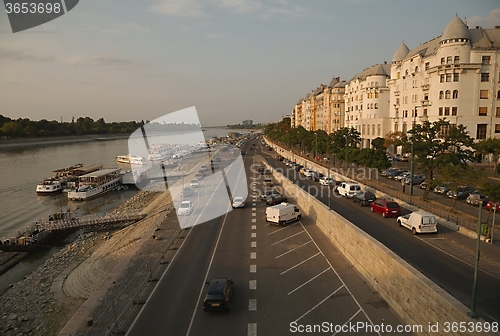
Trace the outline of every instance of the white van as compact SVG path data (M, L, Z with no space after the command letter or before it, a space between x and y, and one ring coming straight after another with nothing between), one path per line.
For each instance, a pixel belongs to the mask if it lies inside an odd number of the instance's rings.
M361 191L361 188L359 184L352 182L342 182L336 189L339 194L348 198L351 198Z
M437 233L437 222L435 217L432 213L420 211L418 211L403 216L399 216L397 219L399 226L403 226L411 230L413 234L422 233Z
M268 207L266 209L266 221L278 224L284 226L291 221L300 220L301 216L300 210L297 206L290 204L286 203L282 203L277 205Z

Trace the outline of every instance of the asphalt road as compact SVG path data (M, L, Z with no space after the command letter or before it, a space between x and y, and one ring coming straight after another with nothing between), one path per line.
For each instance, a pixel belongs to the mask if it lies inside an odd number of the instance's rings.
M323 328L347 327L356 323L380 326L382 324L395 328L403 323L391 310L386 303L364 280L333 245L328 241L310 219L304 218L285 227L271 225L265 221L265 204L260 199L263 178L255 173L251 168L255 151L246 149L244 158L246 173L233 175L247 178L250 193L245 208L239 208L185 231L187 237L129 331L127 335L287 335L308 325L325 323ZM234 294L231 311L214 313L203 312L202 305L208 279L229 276L234 282ZM200 192L205 197L211 197L220 185L207 183ZM388 333L359 329L356 333L370 335L383 335ZM198 216L205 209L196 209L192 216ZM336 334L334 329L327 334Z
M398 226L395 218L384 218L378 214L370 212L369 207L360 208L360 204L331 193L331 209L350 221L376 239L394 252L469 308L471 303L474 269L474 251L452 242L457 233L443 226L438 226L438 234L432 234L413 236L410 230ZM487 262L482 258L478 274L478 285L476 307L477 313L484 319L488 321L500 321L500 264L495 262ZM263 155L268 158L268 163L289 174L290 179L295 180L297 184L320 200L325 204L328 204L328 187L321 186L317 183L305 178L276 159L276 152L264 150ZM403 210L403 215L410 212L407 210Z

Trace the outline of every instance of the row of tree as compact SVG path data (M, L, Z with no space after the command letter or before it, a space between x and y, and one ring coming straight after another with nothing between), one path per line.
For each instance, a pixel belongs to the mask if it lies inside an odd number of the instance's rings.
M264 131L267 136L292 148L298 148L302 151L319 155L333 157L334 161L340 164L345 161L372 168L385 169L391 166L387 153L390 147L393 151L395 147L402 146L403 153L410 153L413 145L414 161L416 169L427 176L428 180L434 182L428 184L425 197L435 185L444 181L456 186L473 184L479 187L486 194L495 199L500 199L500 186L486 182L485 171L468 165L479 157L489 156L493 164L494 174L497 174L497 165L500 155L500 139L494 138L485 139L475 143L468 133L465 126L452 124L446 119L418 124L405 134L398 132L390 133L384 138L380 137L372 140L372 148L360 149L361 135L353 128L343 128L330 134L321 130L313 131L308 131L301 126L292 129L289 117L277 123L267 125Z
M26 138L56 136L83 135L96 134L120 134L118 133L128 134L133 132L144 124L144 121L138 122L135 121L106 123L102 117L95 121L89 117L80 117L69 122L49 121L45 119L34 121L27 118L23 118L13 119L0 115L0 137L19 138Z

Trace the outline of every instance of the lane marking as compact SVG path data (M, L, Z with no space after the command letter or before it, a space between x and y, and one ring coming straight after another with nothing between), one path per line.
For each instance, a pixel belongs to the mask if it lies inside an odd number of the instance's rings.
M247 336L256 336L257 334L257 323L249 323L248 326L247 332Z
M254 248L258 247L257 246L257 242L256 241L252 241L251 243L251 247Z
M252 225L251 228L252 230L256 230L256 225Z
M252 233L251 234L251 238L256 238L256 233L254 232Z
M256 223L256 219L252 219L252 223Z
M294 321L295 322L297 322L308 314L319 306L342 288L346 286L342 285L341 286L328 296L313 307L310 309L305 313Z
M257 272L256 265L250 265L250 273L255 273Z
M256 211L256 207L254 207L253 206L252 211Z
M302 230L304 231L301 231L288 237L276 242L270 245L273 246L289 239L300 234L304 233L306 231Z
M255 207L256 205L256 203L252 203L252 206Z
M286 270L279 274L282 275L295 268L306 262L315 257L316 257L316 256L321 254L321 252L318 252L318 253L310 257Z
M257 288L257 280L249 280L249 289L252 290L256 290Z
M256 257L256 252L251 252L250 255L250 259L256 259L257 255Z
M288 293L287 295L289 295L296 291L307 284L315 279L327 271L331 269L329 268L326 269L314 277L304 283L298 287Z
M249 299L249 303L248 308L249 311L256 311L257 309L257 299Z
M255 217L256 215L256 213L254 212L252 212L252 217Z
M297 247L287 251L288 252L283 253L280 255L274 258L277 259L291 252L312 242L311 240Z

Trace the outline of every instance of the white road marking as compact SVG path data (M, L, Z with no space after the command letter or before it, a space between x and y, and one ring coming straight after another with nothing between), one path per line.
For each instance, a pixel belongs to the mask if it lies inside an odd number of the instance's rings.
M256 207L254 207L253 206L252 211L256 211Z
M253 241L251 243L251 247L254 248L258 247L257 246L257 242Z
M252 225L251 228L252 230L256 230L256 225Z
M249 303L248 310L251 311L256 311L257 309L257 299L249 299Z
M308 314L319 306L324 302L327 300L338 291L345 286L343 285L342 285L332 293L329 295L324 299L317 304L312 308L310 309L305 313L294 321L295 322L297 322Z
M256 213L254 212L252 212L252 217L255 217L256 215Z
M308 244L312 242L311 240L297 247L287 251L287 252L282 253L282 254L275 257L275 259L279 258L295 250Z
M256 233L254 232L252 233L251 234L251 238L256 238Z
M255 273L257 272L256 265L250 265L250 273Z
M249 289L252 290L256 290L257 288L257 280L249 280Z
M273 246L289 239L300 234L304 233L306 231L303 231L305 230L301 231L288 237L278 241L270 245Z
M294 292L307 284L327 271L331 269L329 268L326 269L314 277L304 283L288 293L287 295L289 295L293 293Z
M256 259L256 252L251 252L250 255L250 259Z
M256 205L256 203L252 203L252 206L255 207Z
M257 323L249 323L248 326L247 332L247 336L256 336L257 334Z
M359 309L356 313L351 316L347 322L346 320L346 323L343 324L345 325L352 321L359 313L360 311L361 313L361 309ZM339 330L339 331L333 334L332 336L333 336L339 333L342 330Z
M252 219L252 223L256 223L256 219Z
M315 257L316 257L316 256L321 254L321 252L318 252L318 253L310 257L286 270L279 274L282 275L295 268L306 262Z

